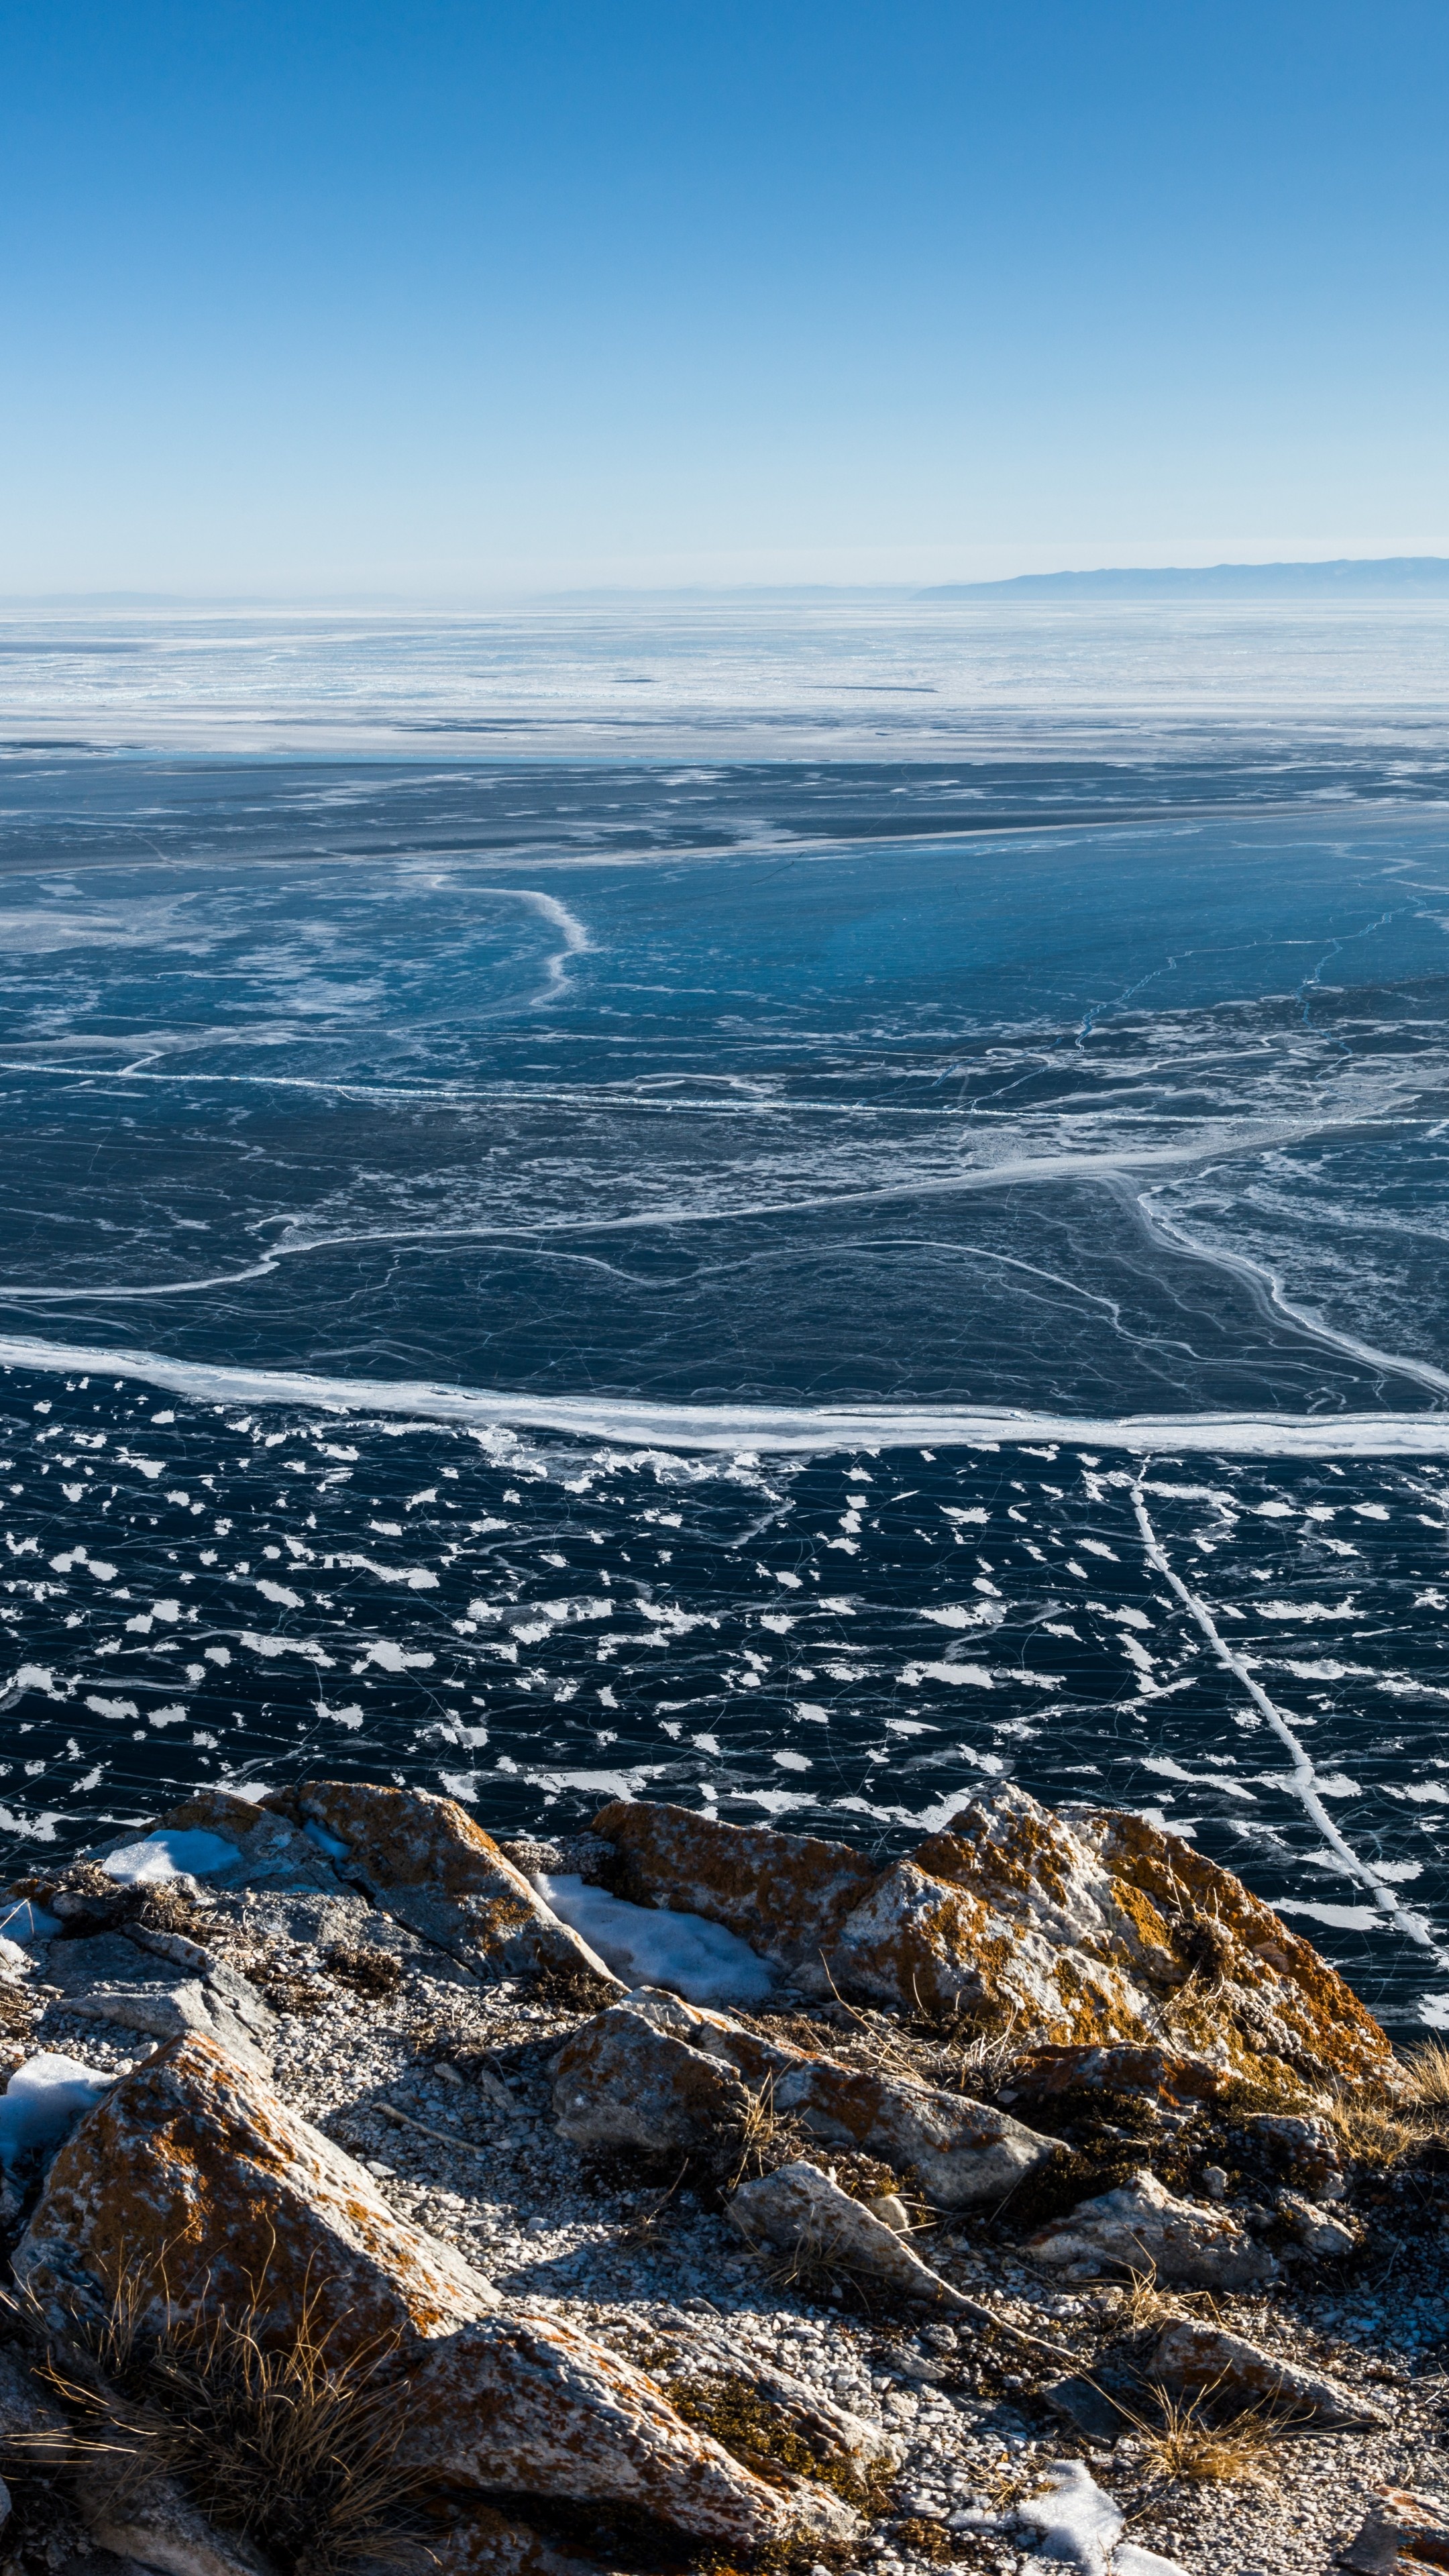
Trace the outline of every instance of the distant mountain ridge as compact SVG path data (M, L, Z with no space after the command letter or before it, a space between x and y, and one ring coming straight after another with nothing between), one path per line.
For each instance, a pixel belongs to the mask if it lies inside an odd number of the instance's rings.
M941 600L1072 598L1091 600L1213 597L1319 598L1336 596L1449 597L1449 559L1429 556L1289 563L1225 564L1202 567L1132 567L1022 575L997 581L936 585L917 593L918 598Z

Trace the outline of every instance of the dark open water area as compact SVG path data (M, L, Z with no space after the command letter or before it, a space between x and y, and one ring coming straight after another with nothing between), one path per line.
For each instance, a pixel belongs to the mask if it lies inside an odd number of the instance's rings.
M1391 2026L1449 2028L1449 1206L1449 730L1442 721L1443 606L1393 612L780 612L398 624L59 620L0 632L14 721L0 726L0 1622L0 1827L10 1861L99 1839L205 1780L252 1789L318 1770L443 1789L497 1832L575 1828L604 1795L662 1797L899 1851L992 1783L1138 1809L1227 1862L1323 1947Z

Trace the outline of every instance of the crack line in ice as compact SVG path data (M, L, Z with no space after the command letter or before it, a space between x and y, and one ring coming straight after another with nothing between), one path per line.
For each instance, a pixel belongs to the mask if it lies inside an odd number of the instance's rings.
M1207 1604L1187 1586L1171 1566L1148 1513L1139 1474L1130 1489L1146 1559L1186 1607L1222 1663L1250 1697L1292 1758L1291 1787L1309 1817L1349 1872L1372 1894L1378 1906L1410 1940L1429 1952L1440 1969L1449 1969L1449 1952L1440 1948L1422 1918L1405 1909L1380 1873L1354 1851L1322 1802L1317 1772L1308 1753L1287 1718L1264 1691L1244 1662L1222 1635Z
M1136 1203L1148 1233L1155 1232L1182 1253L1246 1279L1273 1310L1317 1341L1376 1369L1411 1377L1440 1393L1449 1393L1449 1373L1417 1358L1390 1354L1341 1331L1297 1305L1286 1294L1282 1280L1269 1268L1246 1254L1203 1244L1148 1202L1156 1197L1155 1190L1140 1192Z

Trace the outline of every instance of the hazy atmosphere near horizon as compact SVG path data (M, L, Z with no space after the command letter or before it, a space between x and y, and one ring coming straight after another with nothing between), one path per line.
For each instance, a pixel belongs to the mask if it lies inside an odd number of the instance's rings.
M96 1843L192 1787L330 1775L443 1789L495 1832L577 1831L605 1796L651 1798L902 1852L990 1787L1130 1809L1231 1867L1321 1947L1395 2033L1449 2029L1449 768L1443 11L1425 6L615 6L58 6L7 16L0 51L6 398L0 596L0 1836L11 1858Z

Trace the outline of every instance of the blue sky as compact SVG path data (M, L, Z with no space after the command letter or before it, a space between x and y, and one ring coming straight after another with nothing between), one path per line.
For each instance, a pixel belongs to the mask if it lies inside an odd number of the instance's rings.
M9 2L0 24L0 343L4 347L0 591L388 592L466 598L575 584L935 581L1073 564L1449 550L1445 350L1448 18L1441 4L1170 0L857 5L857 0L634 0L177 6Z

